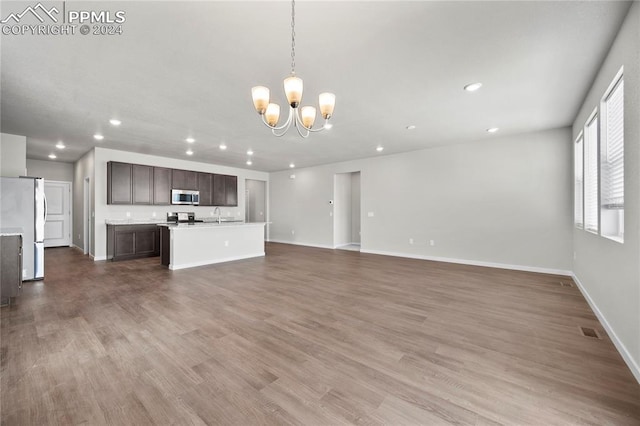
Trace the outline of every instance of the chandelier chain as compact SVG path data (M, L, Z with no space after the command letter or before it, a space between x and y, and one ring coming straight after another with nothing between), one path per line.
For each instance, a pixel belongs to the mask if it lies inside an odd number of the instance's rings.
M291 29L291 74L295 76L295 0L292 0L292 6Z

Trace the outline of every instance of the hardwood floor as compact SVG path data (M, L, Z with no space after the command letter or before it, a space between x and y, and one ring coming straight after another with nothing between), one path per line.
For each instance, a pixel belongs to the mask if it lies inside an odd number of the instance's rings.
M172 272L159 266L159 258L94 263L73 249L46 249L46 281L27 283L15 306L1 309L1 417L3 425L84 424L144 425L149 424L285 424L330 425L344 424L601 425L640 425L640 388L571 279L563 277L268 243L267 257ZM602 339L582 336L580 326L594 328Z

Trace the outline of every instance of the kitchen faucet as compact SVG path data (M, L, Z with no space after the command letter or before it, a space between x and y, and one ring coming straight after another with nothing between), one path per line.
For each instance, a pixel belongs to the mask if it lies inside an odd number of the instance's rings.
M214 216L217 210L217 221L219 225L221 222L221 212L220 207L215 207L214 212Z

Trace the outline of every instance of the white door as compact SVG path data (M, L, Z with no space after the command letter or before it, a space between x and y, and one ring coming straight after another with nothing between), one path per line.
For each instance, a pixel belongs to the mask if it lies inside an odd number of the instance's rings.
M71 244L70 232L71 228L71 182L45 181L45 192L47 203L47 215L45 225L45 238L44 243L45 247L70 246Z

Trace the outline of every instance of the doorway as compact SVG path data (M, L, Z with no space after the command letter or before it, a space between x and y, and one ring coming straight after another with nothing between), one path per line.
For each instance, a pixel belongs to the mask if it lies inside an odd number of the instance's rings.
M334 227L334 247L340 249L356 251L360 251L361 241L361 209L360 172L351 172L349 173L340 173L334 175L334 209L333 213Z
M84 178L83 196L84 200L83 211L83 251L85 255L90 254L91 236L91 201L90 178L88 177Z
M266 181L247 179L245 181L245 222L249 223L262 222L266 222ZM267 238L267 226L265 226L265 241Z
M45 248L52 247L71 246L72 202L71 188L72 184L71 182L45 180L44 185L44 189L46 201L46 217L44 233L44 244Z

